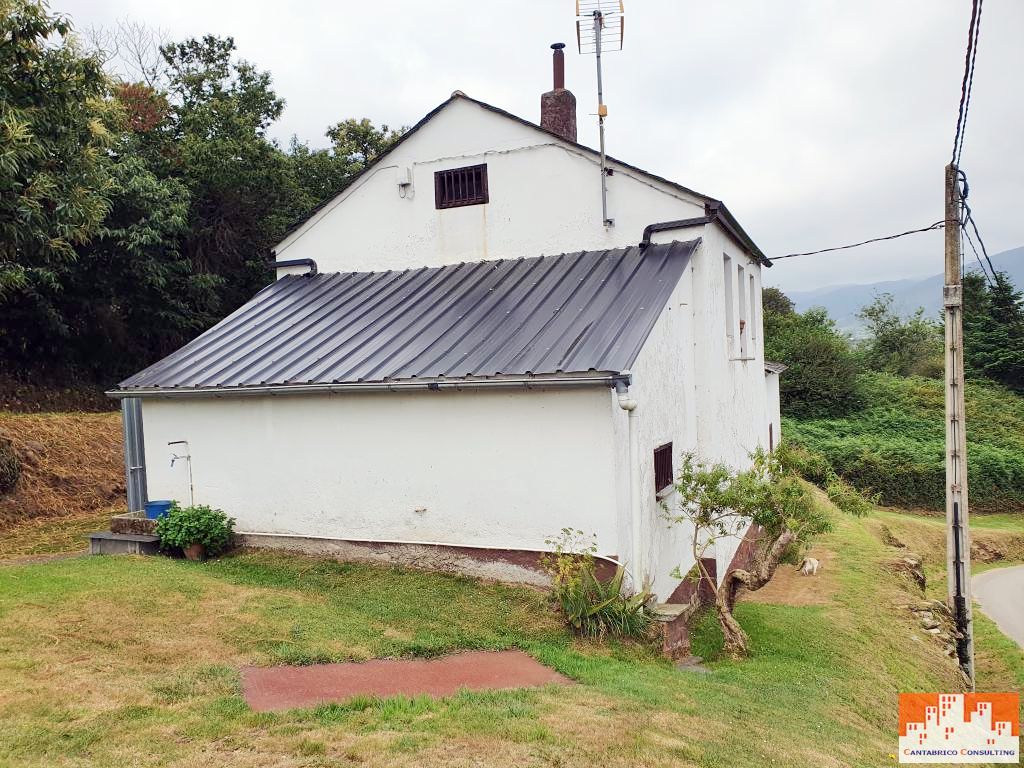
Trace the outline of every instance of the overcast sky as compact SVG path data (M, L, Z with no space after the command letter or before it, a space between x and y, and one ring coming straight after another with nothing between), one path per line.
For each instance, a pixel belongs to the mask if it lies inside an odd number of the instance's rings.
M723 200L768 255L817 249L927 225L942 218L943 168L950 158L970 12L969 0L727 0L712 3L689 0L626 0L625 50L605 57L608 149L616 157ZM77 26L110 25L124 18L144 21L177 39L209 33L234 36L241 56L272 72L276 89L288 105L272 133L284 142L294 133L315 146L326 146L325 127L349 116L395 125L412 124L456 89L534 121L539 120L539 94L550 87L550 42L567 42L567 86L578 95L581 142L596 146L594 58L576 54L573 0L518 0L508 3L449 0L362 3L312 0L290 3L249 0L52 0L52 8L70 14ZM971 203L990 254L1024 245L1024 1L988 0L984 6L975 84L962 162L971 184ZM768 282L790 289L931 275L942 270L942 233L934 232L838 254L797 258L778 263L767 275Z

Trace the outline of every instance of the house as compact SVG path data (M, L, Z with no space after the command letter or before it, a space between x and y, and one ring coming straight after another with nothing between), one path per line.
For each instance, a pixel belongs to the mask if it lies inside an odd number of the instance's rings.
M576 143L576 99L560 85L561 50L555 49L556 88L542 96L541 123L534 124L456 91L335 197L290 232L275 250L278 279L230 316L180 350L123 382L111 394L124 402L130 505L137 509L147 496L214 505L234 516L246 543L463 570L474 574L538 583L537 556L564 527L594 533L603 558L623 564L635 585L647 580L661 601L682 594L674 568L688 569L690 530L665 526L661 504L673 504L673 464L684 450L742 467L753 450L779 439L777 368L765 364L762 341L761 272L771 265L722 202L610 157ZM734 560L742 538L719 541L714 556L719 574ZM607 222L602 214L602 173L607 187Z

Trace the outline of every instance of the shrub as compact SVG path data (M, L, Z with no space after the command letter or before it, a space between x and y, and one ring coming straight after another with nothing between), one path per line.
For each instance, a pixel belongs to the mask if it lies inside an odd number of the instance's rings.
M0 436L0 494L4 494L13 490L20 476L21 468L21 463L12 442L5 437Z
M185 548L193 544L203 544L208 555L215 555L225 550L230 544L235 521L220 510L204 505L199 505L181 508L175 501L167 514L158 520L156 526L156 533L163 548Z
M944 363L943 338L943 327L935 321L926 317L923 309L919 309L911 316L904 318L897 311L893 294L883 293L876 296L872 303L862 308L857 317L864 322L867 335L858 346L858 351L865 366L872 370L903 376L916 375L933 378L942 376Z
M859 400L855 382L858 365L847 338L840 333L824 310L812 309L802 314L793 312L786 314L766 312L764 317L765 329L765 358L785 363L789 368L779 381L783 412L787 415L809 418L842 415L857 407Z
M545 541L554 551L542 559L542 564L551 577L553 584L553 596L558 603L568 626L582 636L597 639L612 637L640 638L646 634L651 621L643 609L651 595L644 590L629 598L622 594L624 571L620 566L611 578L603 581L597 576L595 567L596 537L592 536L588 542L582 531L565 527L558 538Z
M861 491L874 490L883 504L943 509L945 502L945 449L943 381L866 372L857 378L864 409L841 418L813 419L785 418L784 431L799 473L820 485L829 481L812 455L819 454L842 479ZM969 494L973 510L982 511L1024 510L1024 398L993 384L969 383L966 390Z

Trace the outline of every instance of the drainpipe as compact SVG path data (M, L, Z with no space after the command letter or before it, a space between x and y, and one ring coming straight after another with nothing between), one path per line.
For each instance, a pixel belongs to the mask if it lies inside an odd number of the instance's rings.
M641 565L642 552L641 537L641 506L638 431L636 420L637 401L629 395L629 378L616 380L615 385L619 407L628 413L628 448L630 513L632 548L631 564L633 585L634 591L638 592L642 589L643 569ZM630 372L623 372L623 377L628 376Z

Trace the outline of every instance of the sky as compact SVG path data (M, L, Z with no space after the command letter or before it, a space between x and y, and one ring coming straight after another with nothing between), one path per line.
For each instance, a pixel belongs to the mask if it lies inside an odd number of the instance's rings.
M605 56L604 81L608 152L615 157L723 200L768 256L819 249L926 226L943 218L943 168L950 161L971 8L969 0L723 0L626 0L624 50ZM324 129L342 119L367 117L377 123L411 125L457 89L533 121L539 120L539 96L551 83L550 42L567 42L566 84L578 97L580 142L597 146L595 58L576 53L573 0L518 0L509 3L451 0L364 3L310 0L290 4L257 0L51 0L52 9L68 14L78 28L114 26L121 19L141 21L176 40L210 33L235 38L240 56L271 72L277 92L288 104L271 133L285 144L293 134L315 146L327 146ZM975 80L961 164L969 179L971 205L990 254L1024 245L1024 4L1018 0L988 0L984 3ZM943 235L936 231L839 253L786 259L765 274L766 283L792 290L932 275L942 269Z

